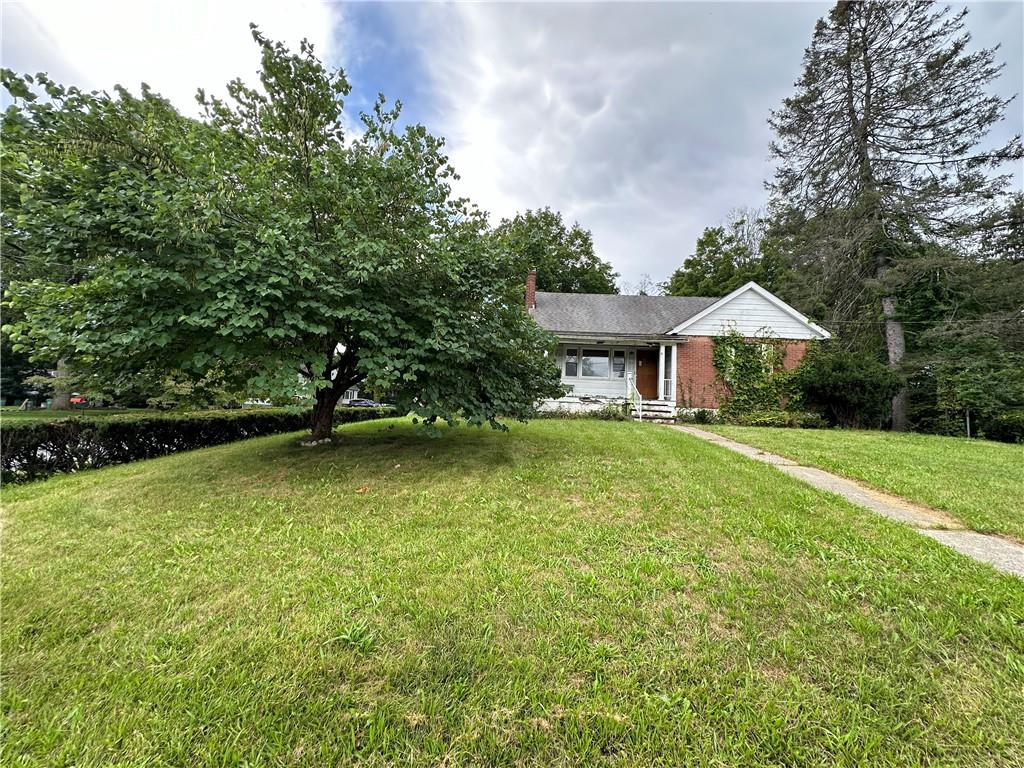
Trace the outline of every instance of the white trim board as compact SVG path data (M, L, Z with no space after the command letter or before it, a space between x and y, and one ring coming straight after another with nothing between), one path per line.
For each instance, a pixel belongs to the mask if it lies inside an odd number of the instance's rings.
M737 325L745 316L741 313L735 316L722 318L721 327L716 329L709 329L704 321L727 306L731 302L746 294L751 293L765 301L773 308L783 313L790 321L794 321L799 327L799 332L774 333L782 338L827 339L832 337L830 332L812 322L808 318L767 290L752 281L742 286L669 331L669 335L721 335L728 330L730 325ZM765 323L761 321L759 328L767 327ZM773 330L768 322L768 329Z

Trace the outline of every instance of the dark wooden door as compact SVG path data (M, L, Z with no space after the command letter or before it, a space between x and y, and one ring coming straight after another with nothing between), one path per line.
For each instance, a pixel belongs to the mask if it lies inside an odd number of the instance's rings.
M638 349L637 356L636 386L643 399L657 399L658 387L658 351L654 349Z

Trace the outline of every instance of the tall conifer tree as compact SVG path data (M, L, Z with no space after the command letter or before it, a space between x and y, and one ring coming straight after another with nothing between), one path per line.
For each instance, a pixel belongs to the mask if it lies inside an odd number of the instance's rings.
M988 90L1002 69L994 49L972 50L965 26L966 9L956 13L925 0L906 2L874 0L867 2L839 2L816 26L796 91L769 120L777 135L771 151L779 162L774 182L769 184L777 214L793 225L796 259L820 270L822 290L840 320L863 319L866 309L884 317L886 350L891 367L900 368L906 347L894 267L911 255L922 239L955 242L975 237L986 213L1001 201L1009 179L1003 165L1024 156L1020 136L995 144L987 139L992 126L1002 119L1010 100ZM904 390L893 399L893 428L907 427L907 396Z

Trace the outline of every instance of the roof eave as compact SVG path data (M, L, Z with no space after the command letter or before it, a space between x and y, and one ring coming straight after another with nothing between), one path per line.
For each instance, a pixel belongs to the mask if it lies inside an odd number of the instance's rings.
M677 343L682 340L678 337L672 336L666 333L655 333L633 334L578 331L571 331L544 329L554 335L561 341L624 342L668 342Z

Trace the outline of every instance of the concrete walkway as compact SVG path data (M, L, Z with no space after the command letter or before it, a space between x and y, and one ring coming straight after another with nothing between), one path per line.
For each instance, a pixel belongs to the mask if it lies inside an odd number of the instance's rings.
M754 459L773 465L779 470L812 486L838 495L855 504L894 520L907 524L921 533L967 556L991 565L1002 571L1024 578L1024 546L1000 537L966 530L962 524L946 514L870 488L860 483L817 468L803 466L794 461L695 427L674 425L673 428Z

